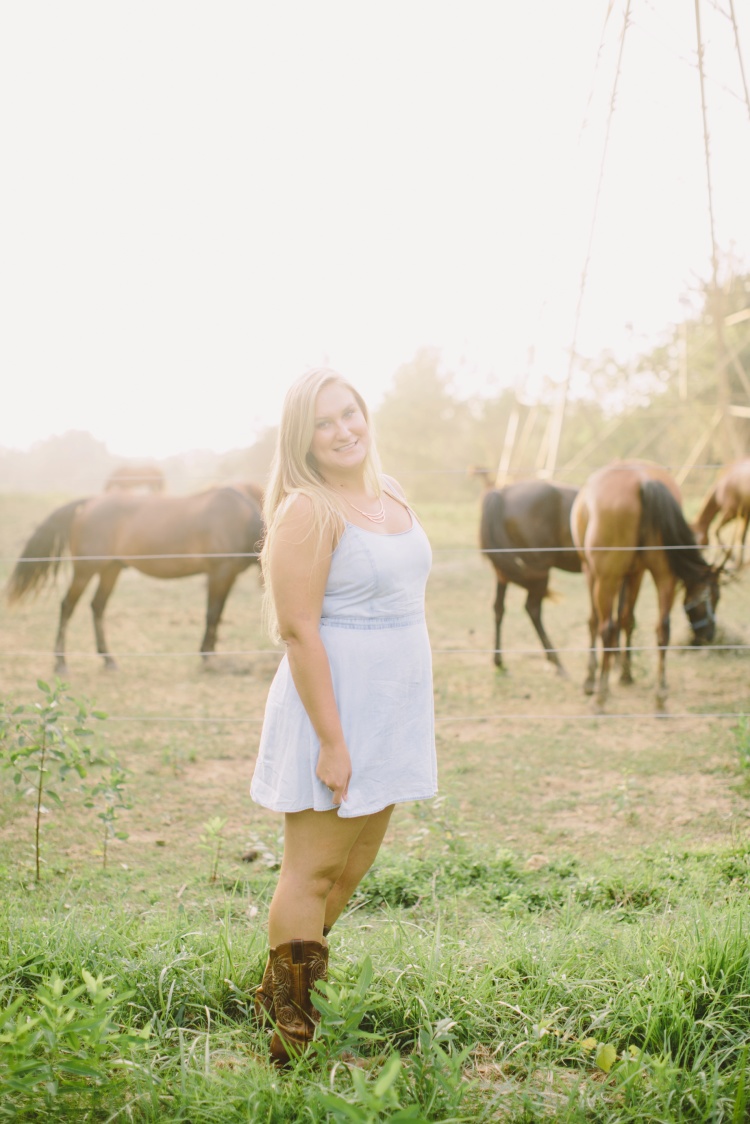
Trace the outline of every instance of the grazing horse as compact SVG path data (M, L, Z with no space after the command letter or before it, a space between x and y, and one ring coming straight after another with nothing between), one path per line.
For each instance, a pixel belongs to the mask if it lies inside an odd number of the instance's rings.
M719 530L734 519L739 521L733 544L739 543L739 566L742 566L745 542L750 522L750 457L738 461L723 469L719 476L715 485L704 499L698 515L692 525L698 543L705 546L708 542L708 530L717 514L722 515L716 526L717 537L721 545Z
M634 608L645 571L650 571L657 589L659 615L656 629L659 654L656 699L657 712L664 709L667 693L665 665L670 636L670 614L679 580L685 587L684 607L697 643L711 642L715 632L715 610L719 597L719 577L722 567L712 567L703 557L682 512L677 484L664 468L635 462L615 462L595 472L581 489L574 502L571 517L571 529L588 580L591 603L590 629L591 641L588 675L583 688L587 694L595 694L597 665L596 648L599 636L603 650L595 709L602 711L607 695L611 656L619 650L619 632L623 629L627 638L622 667L622 682L632 682L630 659L632 633L635 626Z
M496 573L497 585L494 607L495 619L495 666L502 669L501 630L507 584L514 583L527 591L526 610L546 652L547 659L555 665L559 674L566 674L558 655L543 627L541 609L543 599L548 595L549 571L553 567L572 572L581 572L581 561L575 550L570 530L570 512L577 489L543 481L529 480L486 491L483 497L480 532L481 549L487 553Z
M143 490L148 492L159 493L164 492L166 484L164 474L156 464L139 464L121 465L112 472L106 481L104 491L108 492L116 490L135 491Z
M108 668L117 666L106 642L103 627L104 610L121 570L131 566L150 576L167 579L206 573L208 589L206 623L200 650L205 658L214 652L219 622L229 593L238 575L256 561L263 530L261 510L262 490L254 483L217 487L189 496L143 495L117 491L91 498L76 500L53 511L29 538L9 580L8 598L11 603L43 587L47 579L56 573L64 551L69 548L73 563L72 581L62 601L55 649L57 674L66 674L65 639L67 624L81 595L94 575L99 579L92 606L96 646Z

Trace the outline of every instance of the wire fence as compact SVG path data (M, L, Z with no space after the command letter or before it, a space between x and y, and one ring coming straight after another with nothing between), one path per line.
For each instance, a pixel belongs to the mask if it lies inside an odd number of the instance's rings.
M271 657L281 659L284 654L283 648L263 648L259 649L234 649L201 653L194 650L166 650L148 651L126 650L121 654L130 658L155 659L164 658L179 658L194 659L198 656L209 661L219 661L224 658ZM667 651L700 654L708 652L742 652L750 650L750 644L716 644L708 645L684 644L670 644ZM467 655L484 657L497 654L498 650L494 648L460 647L444 647L432 645L431 649L432 655ZM6 652L0 651L0 659L20 657L30 658L50 656L48 650L14 648ZM541 650L538 646L503 646L502 655L539 655ZM632 645L599 649L613 653L621 652L639 653L657 650L654 645ZM559 654L589 653L591 647L582 645L554 646L544 651ZM102 658L100 653L88 651L66 651L66 657L96 661Z
M486 723L531 720L569 722L581 721L624 720L628 721L650 719L660 722L666 719L671 721L686 720L727 720L740 721L748 717L748 712L744 711L686 711L678 713L655 712L607 712L603 713L583 712L561 712L534 714L524 711L482 715L471 714L435 716L436 724L461 723ZM255 716L207 716L141 715L115 715L107 714L107 721L117 723L209 724L246 725L261 725L264 718Z
M260 556L259 552L168 552L157 553L129 553L125 554L26 556L13 557L7 556L0 557L0 563L8 565L41 564L63 564L67 562L119 562L125 566L131 562L146 561L178 560L211 561L230 559L257 560ZM550 554L562 554L571 555L577 553L575 545L547 546L516 546L483 548L464 545L432 547L433 555L452 553L470 553L476 555L531 555L538 558ZM710 548L692 544L661 545L645 544L619 546L613 545L585 547L586 553L632 553L660 551L703 551ZM736 544L716 544L720 550L728 550Z

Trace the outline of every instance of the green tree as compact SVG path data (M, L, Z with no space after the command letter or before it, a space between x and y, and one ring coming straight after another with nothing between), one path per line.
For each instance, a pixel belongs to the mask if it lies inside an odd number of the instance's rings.
M453 392L451 375L442 368L438 348L423 348L396 372L392 388L385 397L375 417L378 446L386 470L398 478L415 500L459 497L468 493L465 476L466 467L475 459L472 447L472 416L469 404L458 399Z

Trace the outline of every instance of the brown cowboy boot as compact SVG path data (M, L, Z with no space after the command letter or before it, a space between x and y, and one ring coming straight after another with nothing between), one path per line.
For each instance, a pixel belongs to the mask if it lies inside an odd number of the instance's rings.
M270 1049L271 1058L279 1066L285 1065L295 1056L303 1052L311 1041L320 1016L310 1000L310 993L316 982L327 979L328 949L327 943L297 939L278 946L272 953L273 999L276 1029L271 1040Z
M260 985L256 988L254 996L254 1009L255 1019L259 1026L266 1027L275 1020L275 1014L273 992L272 950L270 949ZM330 926L323 926L323 938L327 937L330 930Z
M256 988L254 996L254 1009L255 1019L259 1026L266 1026L275 1019L273 992L273 949L268 956L260 985Z

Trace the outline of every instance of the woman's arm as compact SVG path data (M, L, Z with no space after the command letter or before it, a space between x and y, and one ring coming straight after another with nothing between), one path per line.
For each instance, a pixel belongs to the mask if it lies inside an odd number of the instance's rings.
M346 799L351 772L351 763L336 705L328 657L320 636L319 624L330 563L330 552L316 548L318 537L314 529L312 506L306 497L298 495L290 503L279 524L270 561L270 581L282 639L286 645L291 674L299 695L320 742L320 753L316 771L318 778L333 791L333 803L339 804Z

